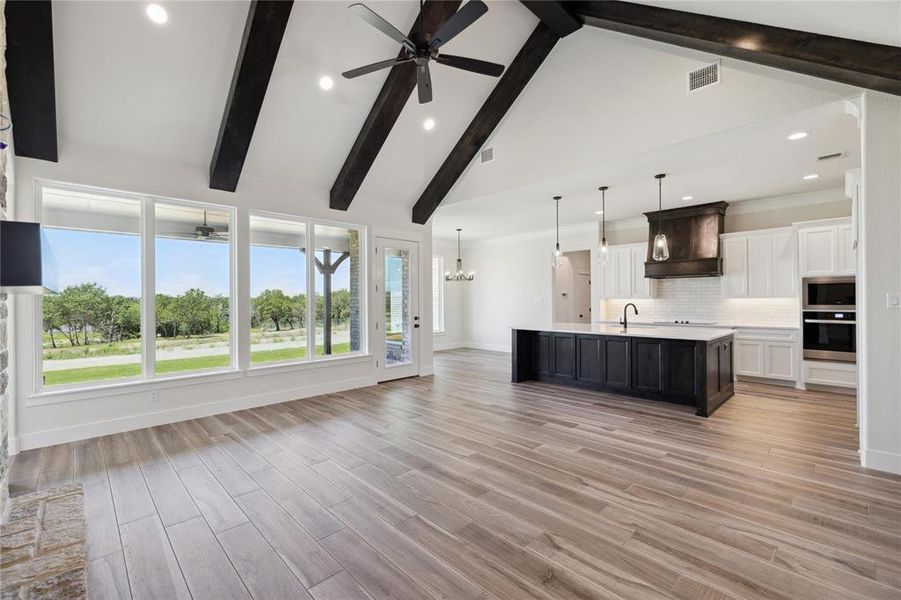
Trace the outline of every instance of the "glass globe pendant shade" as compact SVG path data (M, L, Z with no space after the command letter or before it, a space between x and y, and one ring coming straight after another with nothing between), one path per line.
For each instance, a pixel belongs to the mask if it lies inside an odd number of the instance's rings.
M659 233L655 237L652 254L653 261L666 261L669 257L668 242L665 234Z
M609 246L605 238L604 238L599 245L598 250L598 261L600 265L608 265L610 257Z
M552 265L554 269L559 269L562 265L562 253L560 249L559 244L557 244L554 252L552 256Z

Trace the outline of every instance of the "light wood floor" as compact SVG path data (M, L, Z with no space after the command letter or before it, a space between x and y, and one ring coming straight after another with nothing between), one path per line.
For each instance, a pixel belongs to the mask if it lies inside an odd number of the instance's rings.
M15 459L11 476L14 495L75 480L85 483L90 587L93 598L305 598L326 599L529 598L901 598L901 479L857 467L853 398L748 384L709 420L693 416L688 408L531 383L509 384L509 355L459 350L436 355L437 375L21 453Z

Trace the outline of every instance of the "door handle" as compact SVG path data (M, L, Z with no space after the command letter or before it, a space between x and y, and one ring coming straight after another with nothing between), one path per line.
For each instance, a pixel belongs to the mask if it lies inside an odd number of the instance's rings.
M414 328L420 328L420 324L419 323L415 323L414 326Z

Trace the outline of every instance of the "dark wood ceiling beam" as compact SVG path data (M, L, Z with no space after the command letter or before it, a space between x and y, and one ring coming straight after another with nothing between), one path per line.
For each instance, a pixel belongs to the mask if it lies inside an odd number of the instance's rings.
M901 48L892 46L836 37L628 2L586 0L565 2L566 8L588 25L697 50L896 95L901 95Z
M521 0L521 3L550 28L555 33L562 38L578 30L582 25L561 3L555 0Z
M50 0L11 0L5 3L6 37L6 75L11 116L14 148L16 156L58 162L58 153L53 44L52 9Z
M413 62L392 67L353 145L340 170L330 191L330 208L347 211L416 85L416 68ZM427 32L433 32L456 12L461 2L455 1L427 0L424 5L419 18L407 36L412 38L414 31L421 29ZM405 53L400 51L397 58L405 57ZM378 35L373 29L373 36Z
M282 39L292 10L293 0L255 0L251 3L233 76L210 167L210 188L232 192L236 190L277 57Z
M488 139L560 38L542 21L533 31L461 137L413 207L413 223L425 224Z

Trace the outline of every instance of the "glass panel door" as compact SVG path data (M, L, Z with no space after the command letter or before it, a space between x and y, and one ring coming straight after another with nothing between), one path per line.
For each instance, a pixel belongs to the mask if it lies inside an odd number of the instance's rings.
M417 272L416 243L382 238L378 238L375 246L376 262L381 272L376 281L376 326L379 340L378 359L381 380L418 375L418 357L417 348L420 325L417 302Z

